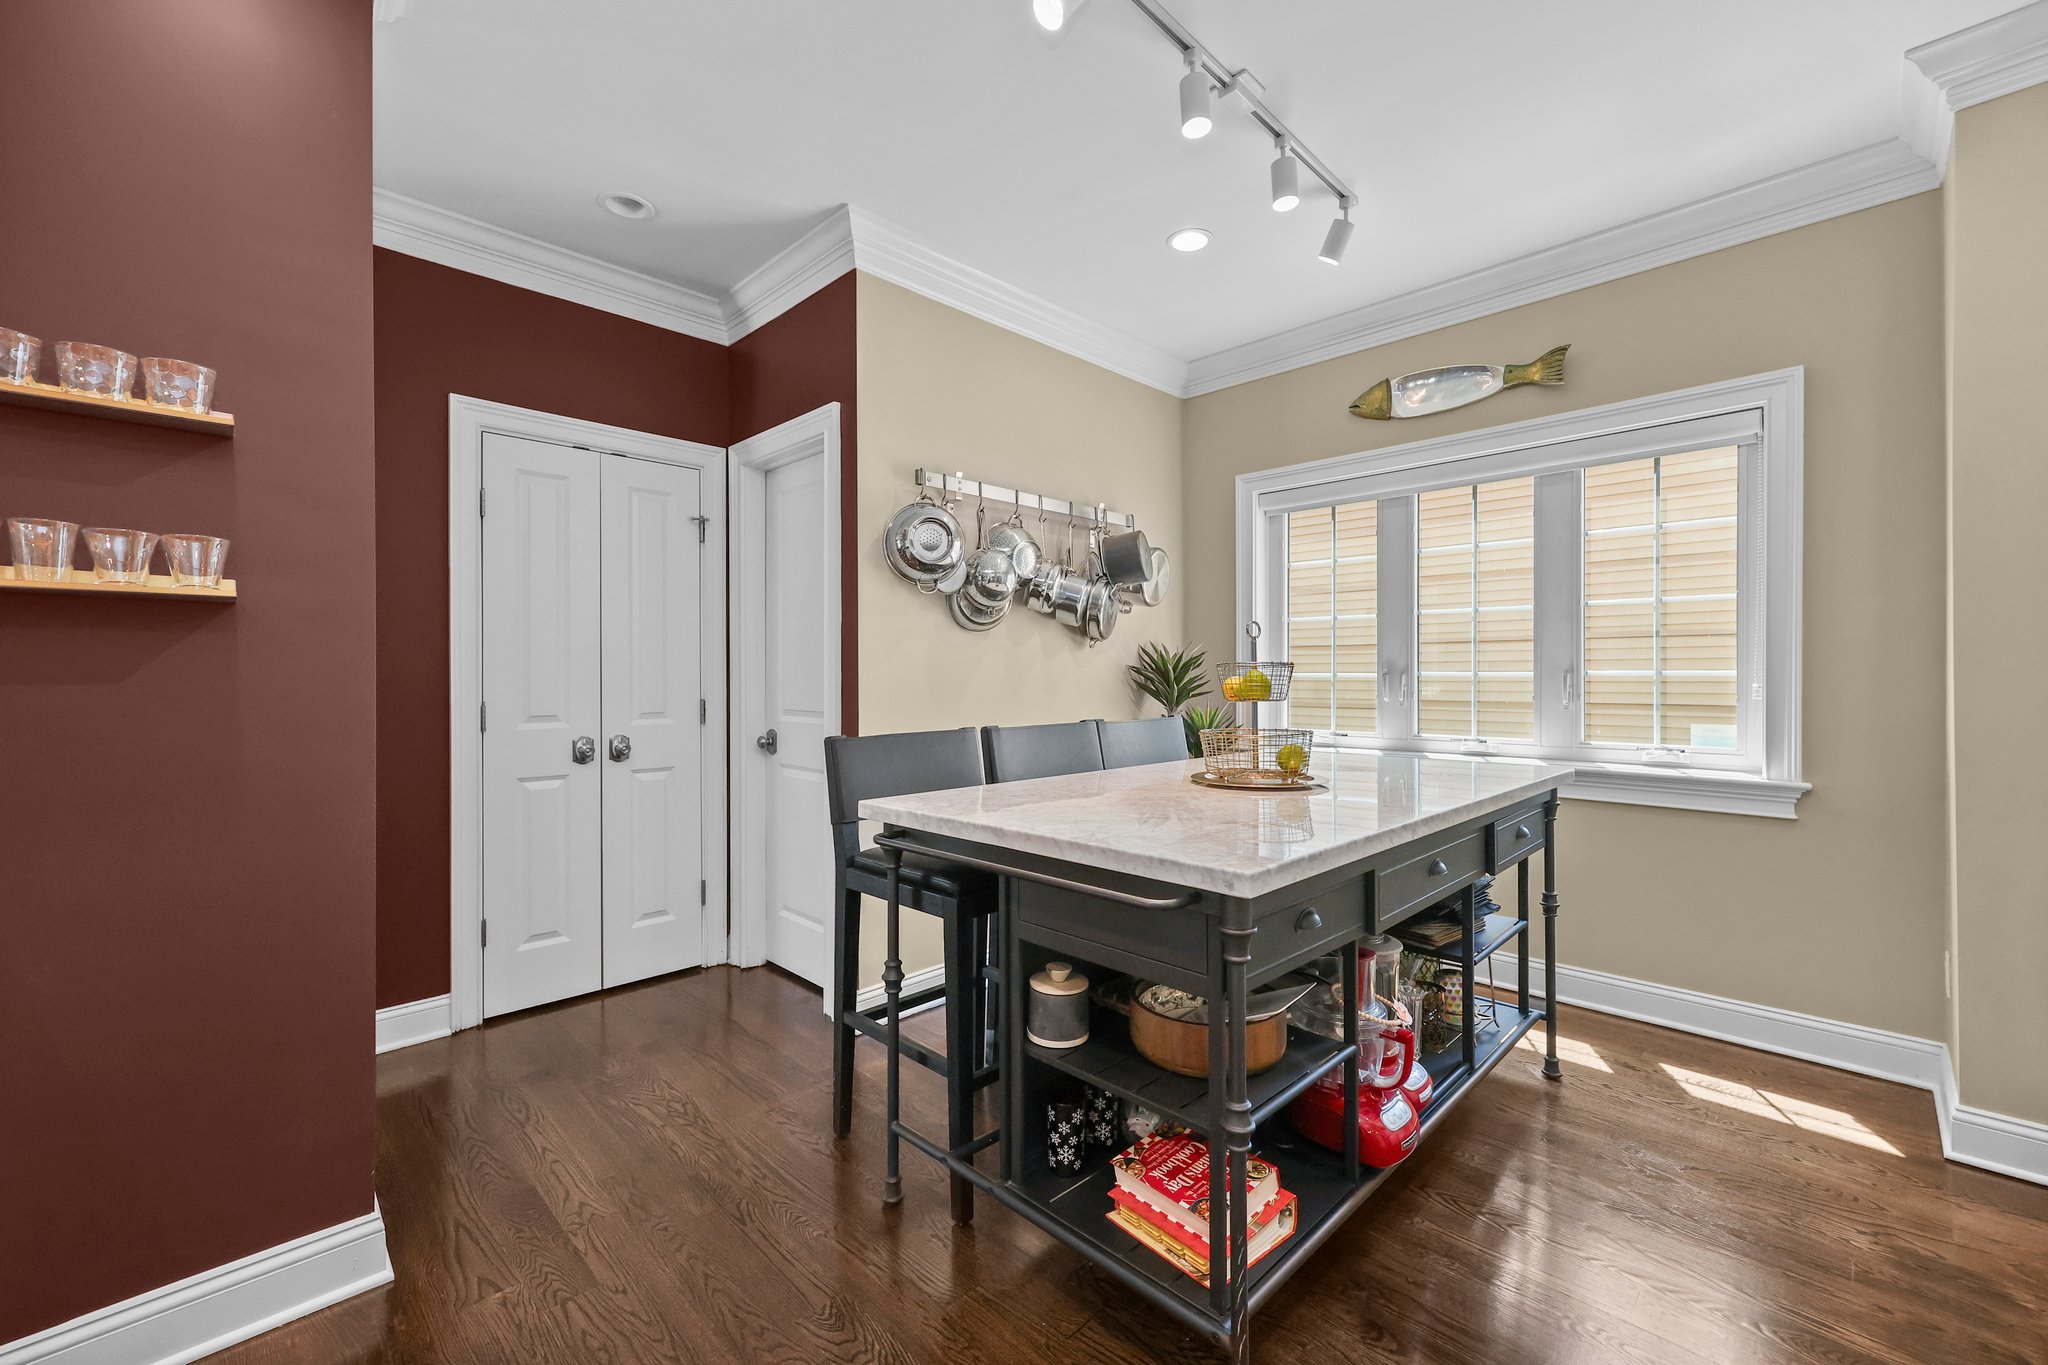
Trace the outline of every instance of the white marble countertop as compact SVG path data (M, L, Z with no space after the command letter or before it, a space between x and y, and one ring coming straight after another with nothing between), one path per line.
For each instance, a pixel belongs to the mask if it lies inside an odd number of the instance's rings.
M1231 896L1259 896L1454 825L1569 780L1573 769L1510 759L1318 750L1312 768L1329 789L1307 794L1272 795L1205 789L1187 779L1202 767L1199 759L863 801L860 818Z

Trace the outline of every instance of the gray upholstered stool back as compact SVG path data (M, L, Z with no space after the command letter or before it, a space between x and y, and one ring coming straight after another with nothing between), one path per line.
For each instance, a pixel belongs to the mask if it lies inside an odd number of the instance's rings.
M1091 721L1018 727L985 727L982 733L989 781L997 783L1099 770L1105 767L1097 722Z
M1150 719L1115 722L1098 722L1104 768L1116 768L1188 759L1185 725L1179 717L1167 716Z
M835 828L857 823L859 802L867 799L980 785L984 780L983 754L976 729L969 727L954 730L859 736L836 736L825 739L825 763L830 819Z

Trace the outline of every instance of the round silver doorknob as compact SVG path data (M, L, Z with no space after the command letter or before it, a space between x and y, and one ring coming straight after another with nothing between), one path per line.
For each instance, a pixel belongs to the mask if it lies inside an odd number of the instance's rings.
M579 736L572 741L571 752L573 762L580 764L588 764L595 760L596 752L596 744L594 738L589 736Z
M777 731L771 728L755 740L757 748L768 754L776 754L778 745Z
M624 762L631 758L632 748L630 737L623 734L611 736L608 743L609 757L613 762Z

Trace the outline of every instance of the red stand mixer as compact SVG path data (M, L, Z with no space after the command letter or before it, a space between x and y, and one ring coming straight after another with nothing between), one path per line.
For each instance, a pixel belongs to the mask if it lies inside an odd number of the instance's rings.
M1359 980L1369 988L1358 1018L1360 1096L1358 1120L1360 1160L1373 1167L1391 1167L1412 1151L1419 1137L1420 1113L1433 1096L1433 1082L1426 1068L1417 1065L1417 1044L1409 1011L1400 1004L1400 944L1383 935L1359 946ZM1303 1138L1339 1152L1343 1149L1344 1088L1340 1073L1333 1072L1317 1080L1290 1105L1289 1119ZM1313 1032L1341 1040L1343 1027L1340 987L1332 983L1311 994L1294 1008L1293 1022Z

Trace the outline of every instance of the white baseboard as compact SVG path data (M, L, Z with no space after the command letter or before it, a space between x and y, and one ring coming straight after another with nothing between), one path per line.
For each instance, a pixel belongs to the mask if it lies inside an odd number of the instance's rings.
M944 965L942 963L932 967L907 974L902 984L902 993L906 995L942 985L945 979ZM878 984L861 989L857 997L857 1007L864 1010L881 1006L886 1002L883 988Z
M1948 1159L2036 1183L2048 1184L2048 1126L1962 1105L1956 1097L1952 1061L1945 1043L1560 964L1557 969L1558 997L1563 1004L1640 1021L1930 1090L1934 1098L1944 1154ZM1531 991L1543 995L1542 961L1531 959Z
M379 1208L370 1213L86 1315L0 1347L0 1365L182 1365L393 1280Z
M380 1053L449 1036L452 1031L451 996L443 995L376 1010L375 1051Z

